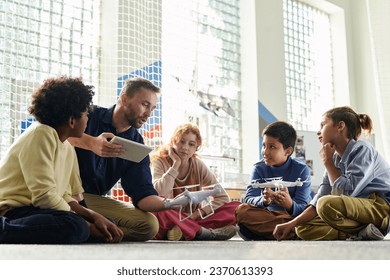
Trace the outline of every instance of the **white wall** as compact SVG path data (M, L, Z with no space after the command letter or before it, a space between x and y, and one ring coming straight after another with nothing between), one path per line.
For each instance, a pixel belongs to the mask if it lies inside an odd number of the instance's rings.
M260 153L259 144L259 124L258 99L278 118L282 120L287 118L285 91L284 61L283 16L282 1L254 0L243 0L241 6L241 32L242 80L242 110L243 114L242 118L243 164L243 173L250 173L253 164L259 160Z
M354 108L357 113L366 113L373 119L375 132L375 145L380 153L385 156L379 121L378 110L372 96L375 92L374 71L371 54L366 6L365 0L304 0L311 4L319 6L331 13L331 23L334 28L333 36L335 52L333 56L336 66L334 70L335 82L336 106L348 105ZM242 40L242 66L249 64L254 72L250 75L242 75L243 91L243 103L254 102L252 91L257 90L258 98L275 117L283 121L287 120L286 112L283 27L282 0L243 0L247 9L250 5L253 11L248 10L242 22L255 21L255 29L245 30L246 26L242 25L243 37L252 36L252 42L248 40ZM253 122L243 122L243 136L249 130L254 128ZM244 162L254 162L255 152L250 155L244 152ZM248 55L254 48L251 44L255 44L256 54ZM244 142L243 148L247 147Z
M387 161L390 161L389 155L385 155L385 146L390 143L384 143L383 133L385 128L380 126L380 111L375 100L376 93L375 72L375 64L373 60L373 55L370 43L367 11L366 7L365 0L359 0L352 3L351 6L352 14L351 31L354 40L350 42L354 49L354 56L353 58L355 65L354 71L355 75L355 88L356 108L359 113L365 113L371 116L373 120L375 137L375 145L378 150L383 156L387 157Z
M242 154L243 158L242 167L244 174L250 174L253 164L257 162L259 158L259 146L258 142L259 137L258 108L258 94L259 90L258 67L259 64L257 60L258 52L256 20L255 0L245 0L241 2L240 12L241 24L241 30L243 30L241 37L241 75L242 81L241 85L242 95L242 148L243 146Z
M375 145L381 155L386 157L382 133L384 128L380 127L380 119L378 107L374 97L376 92L374 64L372 58L372 52L370 44L368 19L366 3L366 0L328 0L343 9L345 16L345 31L347 43L348 76L349 84L349 95L350 103L344 103L339 99L335 106L342 105L350 105L358 113L364 113L369 115L373 120L375 136ZM389 157L386 161L390 161Z

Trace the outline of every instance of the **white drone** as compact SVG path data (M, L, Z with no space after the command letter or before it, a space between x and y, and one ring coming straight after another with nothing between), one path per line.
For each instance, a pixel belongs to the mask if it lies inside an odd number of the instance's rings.
M199 185L194 185L184 186L185 190L183 193L171 200L166 199L165 204L166 208L170 208L170 207L175 205L180 206L179 217L180 221L183 221L189 218L193 214L192 205L195 204L199 204L204 201L208 204L205 204L210 207L211 211L208 215L203 216L203 215L199 208L198 210L201 218L204 219L214 214L214 210L211 203L210 196L211 196L223 193L223 187L219 184L208 186L203 188L212 188L209 190L196 191L192 192L187 189L198 186ZM186 205L189 205L189 210L190 212L188 216L182 219L182 214L183 210Z
M291 182L292 181L283 181L282 177L275 177L273 178L268 178L252 180L250 184L251 184L253 188L276 188L276 190L283 188L294 187L299 186L297 187L303 186L303 183L307 181L301 181L301 178L299 178L295 181ZM266 181L260 184L259 180Z

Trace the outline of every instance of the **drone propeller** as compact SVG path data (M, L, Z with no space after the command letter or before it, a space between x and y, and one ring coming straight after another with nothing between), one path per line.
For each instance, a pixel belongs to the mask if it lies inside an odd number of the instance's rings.
M190 84L177 76L171 75L178 83L183 83L188 87L188 91L194 95L199 101L199 106L212 113L216 116L219 116L219 111L222 110L231 117L235 117L235 113L233 107L229 104L229 100L225 97L217 94L213 94L209 92L212 86L213 85L209 85L207 92L197 89L197 78L198 74L197 71L196 66L193 71L192 80Z
M214 184L202 187L202 189L213 189L218 185L220 184L217 183L215 184Z
M301 180L301 178L297 178L297 180L295 180L300 182L305 183L309 182L310 184L311 180L306 179L308 180Z
M267 182L271 182L278 181L282 180L283 177L281 176L279 177L274 177L264 178L260 178L252 180L251 180L250 184L256 183L260 183L260 181L263 181L264 183Z
M209 190L191 191L187 191L187 190L182 193L178 195L173 199L165 199L164 202L166 208L168 209L172 206L176 205L180 207L179 212L179 218L181 222L189 218L193 213L193 206L202 204L204 207L209 206L212 212L205 216L198 210L201 218L204 219L213 214L214 214L214 210L211 202L210 196L214 196L223 193L223 187L218 183L208 186L204 186ZM190 213L187 213L186 217L181 216L188 206ZM188 188L200 185L191 185L189 186L179 187L182 188Z
M309 182L310 183L311 182L310 178L305 179L307 180L303 180L300 178L298 178L294 181L297 182L305 183Z
M259 181L263 181L263 183L271 183L275 182L275 183L279 181L282 182L289 182L287 181L283 181L283 177L281 176L282 177L277 177L263 178L255 179L251 180L249 184L258 183L262 183ZM303 182L301 183L311 182L310 179L305 180L301 180L301 178L298 178L294 181L290 181L293 182Z
M183 189L187 190L191 188L193 188L199 186L199 184L195 184L193 185L188 185L179 187L175 187L171 189L173 190L178 189ZM167 199L171 190L168 190L169 191L161 196L164 197Z
M257 188L273 188L280 189L278 188L298 187L303 186L304 183L309 182L311 182L308 180L302 181L301 178L298 178L294 181L283 181L282 178L275 180L277 179L272 180L261 178L263 179L252 180L250 184L252 187ZM262 180L265 182L260 182L258 181Z
M201 184L195 184L193 185L188 185L179 187L175 187L172 189L188 189L196 187L200 185Z

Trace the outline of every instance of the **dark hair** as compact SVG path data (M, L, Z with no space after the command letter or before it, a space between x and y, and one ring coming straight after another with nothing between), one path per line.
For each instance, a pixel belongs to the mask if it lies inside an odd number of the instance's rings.
M366 130L369 135L372 131L373 126L371 118L365 114L358 114L351 108L347 106L342 107L338 107L331 109L324 113L324 116L332 120L335 125L342 121L344 122L347 128L348 135L347 135L349 139L353 139L357 140L361 134L362 129Z
M156 93L160 93L160 88L156 86L150 81L146 79L139 77L135 77L130 79L126 80L124 87L122 89L122 93L126 93L129 96L133 95L135 92L142 88L144 88L152 91Z
M32 101L31 105L28 109L29 113L33 115L40 123L48 125L54 128L58 127L66 123L70 117L80 118L83 112L89 109L92 103L92 98L94 94L93 86L88 85L84 85L81 78L72 78L64 76L54 78L50 78L44 81L42 85L35 90L32 95Z
M297 135L296 131L293 127L293 126L285 122L279 121L270 124L265 127L262 133L262 136L266 135L274 138L278 139L280 143L282 143L284 149L286 149L290 147L294 148L296 143Z

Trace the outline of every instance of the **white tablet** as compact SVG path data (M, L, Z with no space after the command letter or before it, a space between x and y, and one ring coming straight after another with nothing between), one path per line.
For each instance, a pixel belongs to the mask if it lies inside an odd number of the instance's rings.
M117 157L119 157L130 161L137 162L137 163L144 159L153 149L153 148L140 143L123 138L121 137L115 136L109 142L121 145L122 145L125 150L125 152L121 155Z

